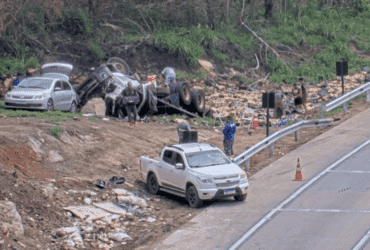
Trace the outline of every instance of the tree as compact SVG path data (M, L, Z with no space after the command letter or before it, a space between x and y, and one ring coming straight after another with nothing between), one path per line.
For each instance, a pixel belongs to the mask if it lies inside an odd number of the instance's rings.
M265 0L265 19L267 20L271 18L272 16L273 4L272 0Z

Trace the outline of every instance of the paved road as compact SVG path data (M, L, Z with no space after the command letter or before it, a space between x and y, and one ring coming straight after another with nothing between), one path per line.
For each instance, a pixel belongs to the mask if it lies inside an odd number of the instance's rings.
M302 192L296 196L289 202L277 210L272 216L270 220L256 230L244 243L235 245L235 248L242 250L247 249L313 249L322 250L352 249L363 245L360 241L370 228L370 143L342 162L337 165L335 164L318 178ZM363 244L367 244L366 240Z
M370 228L370 209L370 198L366 190L370 185L368 177L370 173L338 172L327 172L289 203L281 207L282 211L276 211L269 217L276 208L315 178L326 169L370 139L370 109L362 112L286 155L255 174L250 179L250 186L247 200L243 203L236 202L231 199L221 201L207 208L201 213L195 217L185 226L175 232L158 245L140 249L167 250L192 250L196 249L205 250L228 250L252 229L257 228L242 245L240 249L352 249L363 237ZM366 169L366 158L361 162L361 156L367 147L350 157L357 157L345 160L331 170L360 171ZM300 159L303 176L306 180L302 182L293 182L298 157ZM341 210L352 210L350 211L321 211L318 209ZM267 218L267 222L258 227L258 223ZM297 209L316 209L313 211L301 211ZM348 164L356 159L359 164ZM337 242L342 242L344 247L337 245ZM369 245L364 248L370 250ZM295 136L291 135L293 141ZM291 211L287 208L296 210Z

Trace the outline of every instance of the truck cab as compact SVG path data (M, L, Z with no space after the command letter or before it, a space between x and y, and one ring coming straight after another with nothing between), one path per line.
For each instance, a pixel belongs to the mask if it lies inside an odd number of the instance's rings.
M203 200L212 200L231 196L238 201L245 201L249 185L246 173L238 166L229 160L227 156L222 151L212 144L195 142L197 143L187 143L174 145L165 147L162 151L159 161L151 159L145 156L141 157L141 170L142 176L148 187L150 193L155 194L159 191L163 191L183 197L187 199L191 207L198 207L202 205Z

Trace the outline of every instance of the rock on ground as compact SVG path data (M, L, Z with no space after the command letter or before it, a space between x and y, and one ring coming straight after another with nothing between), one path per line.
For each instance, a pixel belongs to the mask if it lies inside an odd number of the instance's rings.
M105 104L103 99L101 98L94 98L90 100L89 100L83 108L82 107L81 113L85 114L88 113L92 113L98 116L104 116L105 114Z
M0 230L2 234L6 234L8 231L10 234L14 234L14 236L20 236L24 234L23 224L22 223L21 218L18 212L14 203L9 201L0 201Z

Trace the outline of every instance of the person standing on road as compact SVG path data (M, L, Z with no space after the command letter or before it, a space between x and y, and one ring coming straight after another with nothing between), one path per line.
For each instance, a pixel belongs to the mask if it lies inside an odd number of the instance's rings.
M307 111L307 99L309 92L308 94L308 90L305 85L303 81L304 81L304 78L299 78L299 82L301 86L302 96L302 103L304 107L305 111L306 114Z
M17 86L24 78L23 78L21 73L17 73L17 79L16 77L13 81L13 86Z
M170 67L166 67L162 72L162 75L165 79L165 85L170 87L170 88L175 85L176 81L176 74L174 69Z
M302 109L302 93L300 87L299 89L296 83L295 84L294 82L293 87L292 93L294 98L294 103L296 109L298 107Z
M224 146L225 153L229 158L233 158L234 154L233 151L233 146L235 135L236 130L236 126L234 122L232 122L232 117L230 116L228 116L227 121L228 122L225 126L223 130L224 138L223 144Z
M134 102L134 98L139 96L138 95L137 90L132 87L132 82L128 82L127 87L123 92L123 97L125 97L127 98L127 102L124 104L126 112L128 116L130 124L130 128L133 128L133 126L136 126L136 118L137 112L136 103ZM131 120L131 113L133 113L134 117L134 121Z
M191 127L190 127L189 123L185 122L180 122L178 125L177 130L179 138L179 143L183 143L183 138L185 130L186 131L191 131Z

